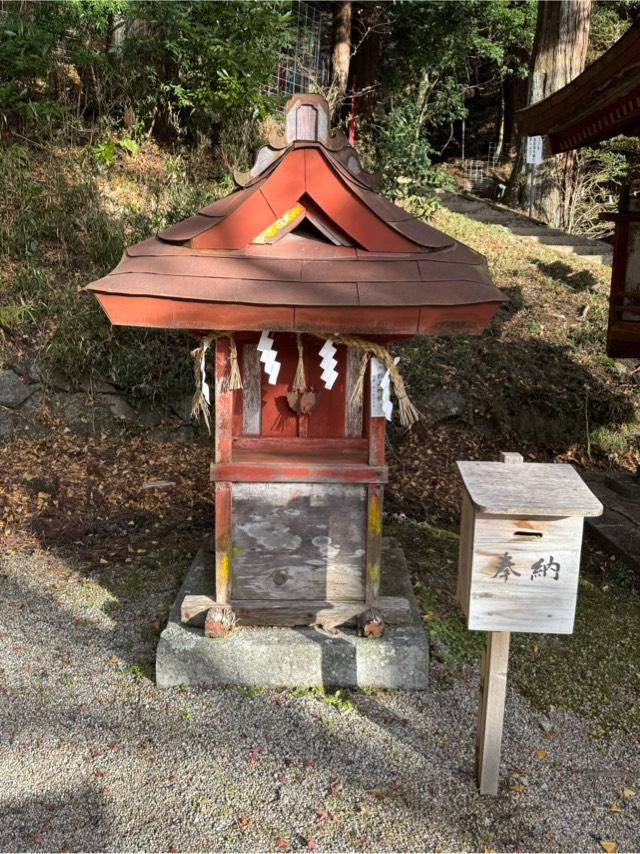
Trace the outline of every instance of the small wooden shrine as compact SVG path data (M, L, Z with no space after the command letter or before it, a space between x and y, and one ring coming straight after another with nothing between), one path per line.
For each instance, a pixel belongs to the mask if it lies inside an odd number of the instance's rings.
M375 192L377 178L362 169L356 152L339 132L331 136L327 103L319 95L296 95L287 104L285 132L261 148L250 172L234 176L242 189L209 205L190 218L129 249L113 272L89 286L114 325L186 329L202 342L196 353L199 404L206 410L207 383L203 365L208 345L215 349L215 458L210 470L215 492L216 594L206 627L213 633L239 619L251 625L310 625L329 610L337 613L335 624L349 622L366 612L366 631L379 635L384 617L375 611L379 595L383 488L386 481L385 424L392 414L392 388L405 423L414 417L400 373L385 344L417 335L480 334L504 299L490 281L484 257L396 206Z
M636 21L614 45L571 82L545 99L518 112L518 124L522 134L548 135L550 148L553 154L592 145L620 134L639 136L640 130L640 21ZM614 251L607 340L607 354L616 357L640 357L640 175L631 175L622 196L618 213L605 217L615 222Z

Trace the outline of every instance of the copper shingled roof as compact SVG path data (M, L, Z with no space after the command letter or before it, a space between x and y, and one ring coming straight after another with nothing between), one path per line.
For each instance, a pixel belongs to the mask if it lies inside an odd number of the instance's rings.
M227 197L213 201L193 216L128 249L115 270L89 286L114 324L200 329L272 329L310 331L325 329L365 333L480 332L504 298L491 283L483 256L419 220L375 192L376 177L363 171L354 149L344 143L340 135L328 136L328 108L319 96L298 96L288 102L286 134L261 149L255 167L244 175L235 175L246 186Z
M594 144L622 133L632 135L640 133L640 22L634 22L626 33L608 50L572 81L546 98L517 112L517 121L522 134L548 134L552 154Z

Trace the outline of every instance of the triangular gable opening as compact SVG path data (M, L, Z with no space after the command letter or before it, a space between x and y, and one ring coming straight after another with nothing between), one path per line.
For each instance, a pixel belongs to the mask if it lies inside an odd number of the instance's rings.
M258 244L274 244L278 242L288 234L293 234L299 237L325 243L329 245L353 247L357 245L353 240L322 211L318 207L306 194L296 205L287 211L254 239L251 243Z
M327 244L328 245L338 245L332 240L322 231L318 227L312 223L308 217L305 217L290 233L291 235Z

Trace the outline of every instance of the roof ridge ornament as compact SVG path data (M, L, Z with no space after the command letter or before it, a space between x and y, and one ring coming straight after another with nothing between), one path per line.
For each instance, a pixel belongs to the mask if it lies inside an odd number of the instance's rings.
M285 133L274 131L269 135L268 144L261 146L257 153L254 165L246 172L233 169L234 181L241 187L246 187L260 176L292 148L307 144L320 146L329 152L358 180L367 187L373 189L378 188L381 182L381 176L364 170L361 165L357 151L348 142L344 133L339 130L331 132L329 104L322 95L315 93L296 93L288 101L285 108Z

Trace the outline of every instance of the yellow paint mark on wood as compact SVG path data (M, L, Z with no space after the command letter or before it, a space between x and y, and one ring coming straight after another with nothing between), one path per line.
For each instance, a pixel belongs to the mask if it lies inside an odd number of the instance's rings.
M381 504L380 499L376 496L371 496L369 501L368 520L368 524L369 532L377 535L381 535L382 529L382 521Z
M367 565L367 576L369 584L373 587L377 587L379 583L380 579L380 563L376 561L377 562L369 563Z
M286 212L253 240L253 244L263 244L267 243L275 237L281 230L287 226L304 211L303 205L298 204Z
M230 547L230 538L228 535L221 538L219 542L219 547L216 551L216 572L219 582L223 585L229 585L231 570Z

